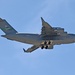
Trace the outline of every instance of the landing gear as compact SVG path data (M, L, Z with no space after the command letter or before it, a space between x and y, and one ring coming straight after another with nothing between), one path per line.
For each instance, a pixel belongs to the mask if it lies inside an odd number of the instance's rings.
M48 43L45 41L44 44L45 45Z
M45 49L48 49L48 46L46 46Z
M43 49L45 47L43 46L40 48Z
M49 41L48 44L49 45L52 43Z

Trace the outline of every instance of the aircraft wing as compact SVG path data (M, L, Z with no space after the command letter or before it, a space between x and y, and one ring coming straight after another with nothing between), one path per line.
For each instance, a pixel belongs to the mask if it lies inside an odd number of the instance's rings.
M23 47L24 52L30 53L35 50L39 48L41 46L37 45L39 46L36 45L33 45L30 49L29 47L26 51Z
M41 31L42 29L41 34L43 36L53 36L58 34L56 33L58 32L54 31L53 27L51 27L47 22L46 23L42 17L41 16L42 23L42 27Z

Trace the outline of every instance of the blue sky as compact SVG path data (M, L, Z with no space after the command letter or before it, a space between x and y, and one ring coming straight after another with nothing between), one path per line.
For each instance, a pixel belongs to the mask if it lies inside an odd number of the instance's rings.
M25 44L13 41L8 40L4 38L0 37L0 75L75 75L75 44L71 44L65 45L54 46L54 49L52 50L43 50L39 49L30 54L23 53L22 48L26 48L33 46L31 45ZM33 33L39 33L40 35L42 24L41 26L41 21L40 17L42 17L50 24L55 27L56 26L65 28L65 31L68 31L70 33L75 33L75 0L0 0L0 17L6 19L18 32ZM2 35L4 34L0 29L0 35Z

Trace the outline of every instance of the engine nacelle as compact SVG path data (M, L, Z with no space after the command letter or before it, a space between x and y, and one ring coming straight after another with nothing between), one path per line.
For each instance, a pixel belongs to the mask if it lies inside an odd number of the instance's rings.
M46 49L53 49L53 45L48 45L48 48Z
M48 49L53 49L53 45L43 45L42 44L41 49L45 49L43 48Z
M44 41L46 42L42 42L41 44L41 46L42 44L41 49L45 49L43 48L48 49L53 49L52 41Z

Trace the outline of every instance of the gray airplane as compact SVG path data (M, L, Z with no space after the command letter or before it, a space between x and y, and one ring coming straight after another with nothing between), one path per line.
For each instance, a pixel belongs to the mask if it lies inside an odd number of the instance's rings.
M69 34L63 30L65 29L63 28L57 27L53 27L46 22L45 22L43 18L41 16L42 24L41 34L36 34L22 33L18 33L5 19L1 19L0 17L0 28L5 34L6 35L1 35L1 36L6 38L10 40L13 40L24 43L30 44L34 45L30 48L29 47L26 51L23 47L24 52L27 52L28 53L33 51L39 48L44 49L44 48L47 49L53 49L54 44L55 45L66 44L75 43L75 34Z

